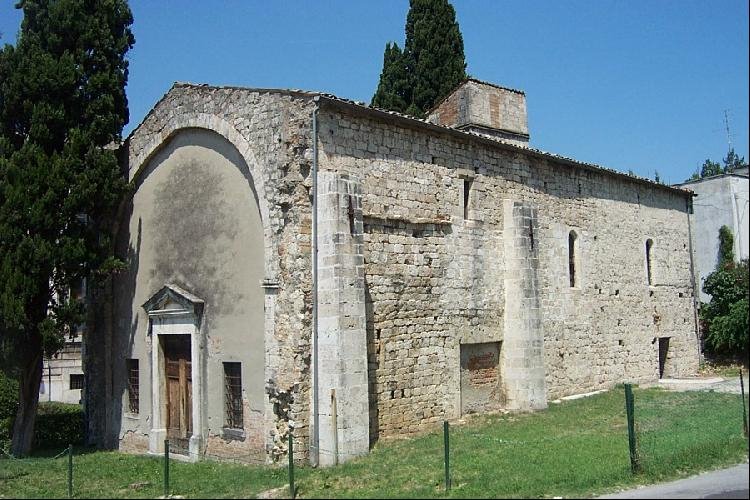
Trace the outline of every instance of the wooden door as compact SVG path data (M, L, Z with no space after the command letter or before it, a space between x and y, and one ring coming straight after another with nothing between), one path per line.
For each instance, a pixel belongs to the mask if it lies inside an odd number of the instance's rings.
M176 452L182 449L187 450L188 441L192 434L192 385L191 368L190 335L163 335L163 341L165 368L166 392L166 410L167 436Z

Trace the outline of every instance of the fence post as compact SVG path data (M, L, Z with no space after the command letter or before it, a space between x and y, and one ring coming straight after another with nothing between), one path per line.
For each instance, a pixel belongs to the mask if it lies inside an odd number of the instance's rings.
M628 429L629 446L630 454L631 470L634 474L640 471L641 468L637 450L637 445L634 421L634 399L631 384L625 384L625 391L626 409Z
M165 438L164 445L164 496L165 498L169 496L169 440Z
M289 473L289 485L290 495L293 500L295 498L296 490L294 482L294 470L293 447L293 435L291 429L288 435L288 459L289 463L288 467Z
M449 422L444 420L443 431L444 429L444 450L445 456L444 460L445 464L445 487L446 491L449 491L451 486L450 469L449 429Z
M68 473L67 477L68 481L68 498L73 498L73 493L72 489L73 487L73 457L72 459L73 449L72 444L69 444L68 449Z
M744 384L742 372L741 367L739 371L741 390L741 401L743 413L743 431L745 436L748 437L748 422L746 409L745 404L744 388Z

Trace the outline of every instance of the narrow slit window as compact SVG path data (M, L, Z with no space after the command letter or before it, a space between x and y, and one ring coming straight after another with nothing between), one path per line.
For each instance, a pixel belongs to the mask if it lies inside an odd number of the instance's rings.
M139 413L139 359L126 359L127 380L128 408L130 413Z
M348 206L347 213L348 217L350 234L354 236L355 226L355 214L353 206L353 201L352 196L348 196Z
M534 250L535 246L534 233L533 226L533 222L530 218L529 223L529 238L530 246L531 250Z
M233 429L243 429L243 423L242 389L241 376L241 363L237 362L224 362L225 388L225 407L226 418L225 427Z
M470 199L470 195L473 182L473 180L469 178L464 178L463 189L463 215L465 220L469 218Z
M646 266L648 286L653 284L652 267L652 250L653 242L650 238L646 242L645 248Z
M576 255L576 243L577 237L575 231L570 231L568 240L569 246L568 250L569 278L569 284L571 288L575 287L577 282L576 275L575 259Z

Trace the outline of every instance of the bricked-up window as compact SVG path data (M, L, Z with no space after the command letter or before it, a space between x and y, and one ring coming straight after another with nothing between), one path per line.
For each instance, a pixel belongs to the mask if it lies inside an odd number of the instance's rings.
M471 190L473 182L473 179L469 178L463 178L463 215L464 219L469 219L470 198Z
M653 284L652 269L652 250L653 242L650 238L646 242L645 248L646 266L648 286Z
M83 374L70 374L70 378L69 383L70 390L74 390L83 389L84 379Z
M576 286L576 270L575 266L576 248L577 235L574 231L570 231L568 241L569 246L568 250L569 278L569 283L571 288Z
M241 377L241 363L237 362L224 362L225 388L225 410L226 418L225 427L235 429L243 429L243 424L242 388Z
M128 402L128 409L130 413L139 413L139 359L126 359L127 382Z

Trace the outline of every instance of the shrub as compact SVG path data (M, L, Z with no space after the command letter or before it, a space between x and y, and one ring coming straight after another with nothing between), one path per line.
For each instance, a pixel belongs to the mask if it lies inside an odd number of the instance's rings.
M15 416L17 410L18 400L18 390L19 392L18 382L4 373L0 371L0 419Z
M33 446L35 449L62 448L69 444L80 445L84 443L84 423L82 406L77 405L53 402L41 402L38 409L34 432L34 442Z
M18 400L18 385L17 381L0 371L0 449L9 450L13 421L17 410Z
M748 303L749 283L748 260L744 259L740 264L726 263L706 278L703 288L704 292L711 294L712 298L710 302L701 306L700 315L704 327L707 351L714 354L727 354L740 355L747 352L749 343L748 326Z
M38 408L34 431L33 447L37 449L65 447L69 444L79 445L84 443L84 424L83 411L80 405L51 402L40 402ZM9 450L12 433L12 428L18 405L18 382L0 371L0 449Z

